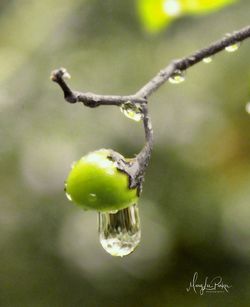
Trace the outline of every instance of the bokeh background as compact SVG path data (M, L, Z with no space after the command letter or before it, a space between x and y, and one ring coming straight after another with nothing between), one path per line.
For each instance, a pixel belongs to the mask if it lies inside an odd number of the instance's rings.
M0 305L4 307L21 306L49 307L66 306L102 306L106 307L141 306L250 306L250 190L250 139L249 135L250 119L245 107L250 98L250 43L246 40L236 53L222 52L213 58L212 64L200 63L186 73L186 81L179 85L165 84L149 99L155 138L153 155L147 173L140 205L142 229L142 242L134 253L122 259L113 258L102 249L98 241L96 212L83 212L67 200L63 192L64 182L72 162L90 151L101 148L111 148L127 156L133 156L143 147L144 139L142 125L128 119L115 107L84 108L82 104L69 105L65 102L59 89L49 78L51 70L64 66L72 75L70 83L74 89L105 94L132 94L137 90L172 59L185 56L230 32L249 24L250 1L239 1L212 13L182 16L158 31L150 34L143 24L135 1L95 0L16 1L1 0L0 5L0 187ZM194 273L198 271L200 283L219 274L231 287L229 293L200 295L186 291Z

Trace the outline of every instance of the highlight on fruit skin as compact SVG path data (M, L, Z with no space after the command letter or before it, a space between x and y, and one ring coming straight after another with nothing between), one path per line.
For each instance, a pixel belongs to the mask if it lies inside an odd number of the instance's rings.
M137 188L129 188L129 175L121 170L117 167L117 162L112 159L112 155L116 154L122 157L121 155L111 150L105 149L101 149L85 155L78 161L74 163L65 183L65 191L68 199L80 206L86 210L94 210L104 212L114 211L126 208L138 202L138 193ZM123 158L125 162L127 160Z

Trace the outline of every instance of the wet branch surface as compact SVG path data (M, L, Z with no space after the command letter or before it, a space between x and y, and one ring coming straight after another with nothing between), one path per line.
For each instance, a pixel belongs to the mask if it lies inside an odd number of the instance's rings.
M142 112L146 143L144 147L136 157L133 167L126 169L131 178L135 185L141 186L146 168L149 162L152 150L153 142L153 131L150 116L148 110L147 101L150 95L151 95L172 76L178 71L185 71L191 67L205 59L225 50L225 48L241 42L250 37L250 26L248 26L225 36L221 39L211 44L207 47L199 50L188 56L181 59L174 60L162 70L133 95L122 96L116 95L102 95L86 92L73 91L64 80L71 77L64 67L51 72L51 80L57 83L63 91L65 100L70 103L82 102L85 106L93 108L103 105L109 105L120 106L124 103L129 101L129 102L140 106Z
M115 105L119 106L125 102L130 101L133 103L145 103L148 97L172 76L176 70L184 71L196 64L200 62L205 58L212 56L222 51L229 46L241 42L250 37L250 25L240 30L227 35L221 39L213 43L209 46L195 52L191 55L180 59L174 60L154 77L135 94L126 96L108 95L100 95L87 92L85 93L71 90L64 79L70 77L66 69L62 68L55 70L51 73L51 79L59 85L63 91L66 101L72 103L81 102L86 106L93 108L102 105Z

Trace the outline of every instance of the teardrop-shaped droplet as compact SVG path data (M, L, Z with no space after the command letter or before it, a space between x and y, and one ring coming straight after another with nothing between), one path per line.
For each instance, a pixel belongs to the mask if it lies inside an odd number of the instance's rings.
M240 43L237 43L230 45L226 47L225 48L226 51L229 52L234 52L238 50L240 45Z
M171 76L169 79L169 82L173 84L178 84L184 81L185 81L185 76L184 72L180 70L176 70Z
M212 57L205 57L202 61L207 64L212 62Z
M67 193L65 193L68 200L71 201L72 201L71 195L70 194L66 192Z
M107 252L113 256L118 256L122 257L127 255L134 251L140 241L141 235L139 213L138 205L135 204L127 208L119 210L115 213L109 212L99 212L99 239L102 246Z
M135 121L140 121L143 117L143 113L141 111L139 106L129 101L124 103L123 103L120 108L121 112L127 117Z
M64 191L68 200L71 201L72 201L72 197L71 196L67 191L67 183L65 180L64 185Z

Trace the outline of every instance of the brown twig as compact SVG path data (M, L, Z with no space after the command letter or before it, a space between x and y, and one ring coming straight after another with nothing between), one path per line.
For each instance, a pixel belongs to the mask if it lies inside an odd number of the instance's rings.
M250 37L250 25L244 28L231 34L227 34L226 36L207 47L195 52L191 55L178 60L174 60L167 66L163 69L136 93L137 94L126 96L104 95L98 95L90 92L85 93L71 90L63 78L70 77L65 68L54 70L51 75L51 79L59 85L63 91L65 99L70 103L81 102L86 106L91 107L96 107L102 105L116 105L120 106L123 102L130 101L133 103L145 103L147 98L174 74L176 70L184 71L203 60L203 59L214 55L222 51L229 46L240 42Z
M104 95L100 95L92 93L85 93L71 90L64 79L70 77L66 69L62 68L55 70L51 73L51 79L60 86L64 94L65 100L71 103L81 102L86 106L93 108L102 105L112 105L119 106L128 101L135 104L139 104L143 115L143 119L146 142L144 147L137 156L135 160L137 167L132 179L141 186L146 168L148 164L151 155L153 143L153 132L150 117L148 112L147 101L148 97L172 76L178 71L184 71L206 58L214 55L222 51L227 47L238 43L250 37L250 25L238 31L227 35L221 39L213 43L209 46L195 52L191 55L178 60L174 60L133 95L126 96Z

